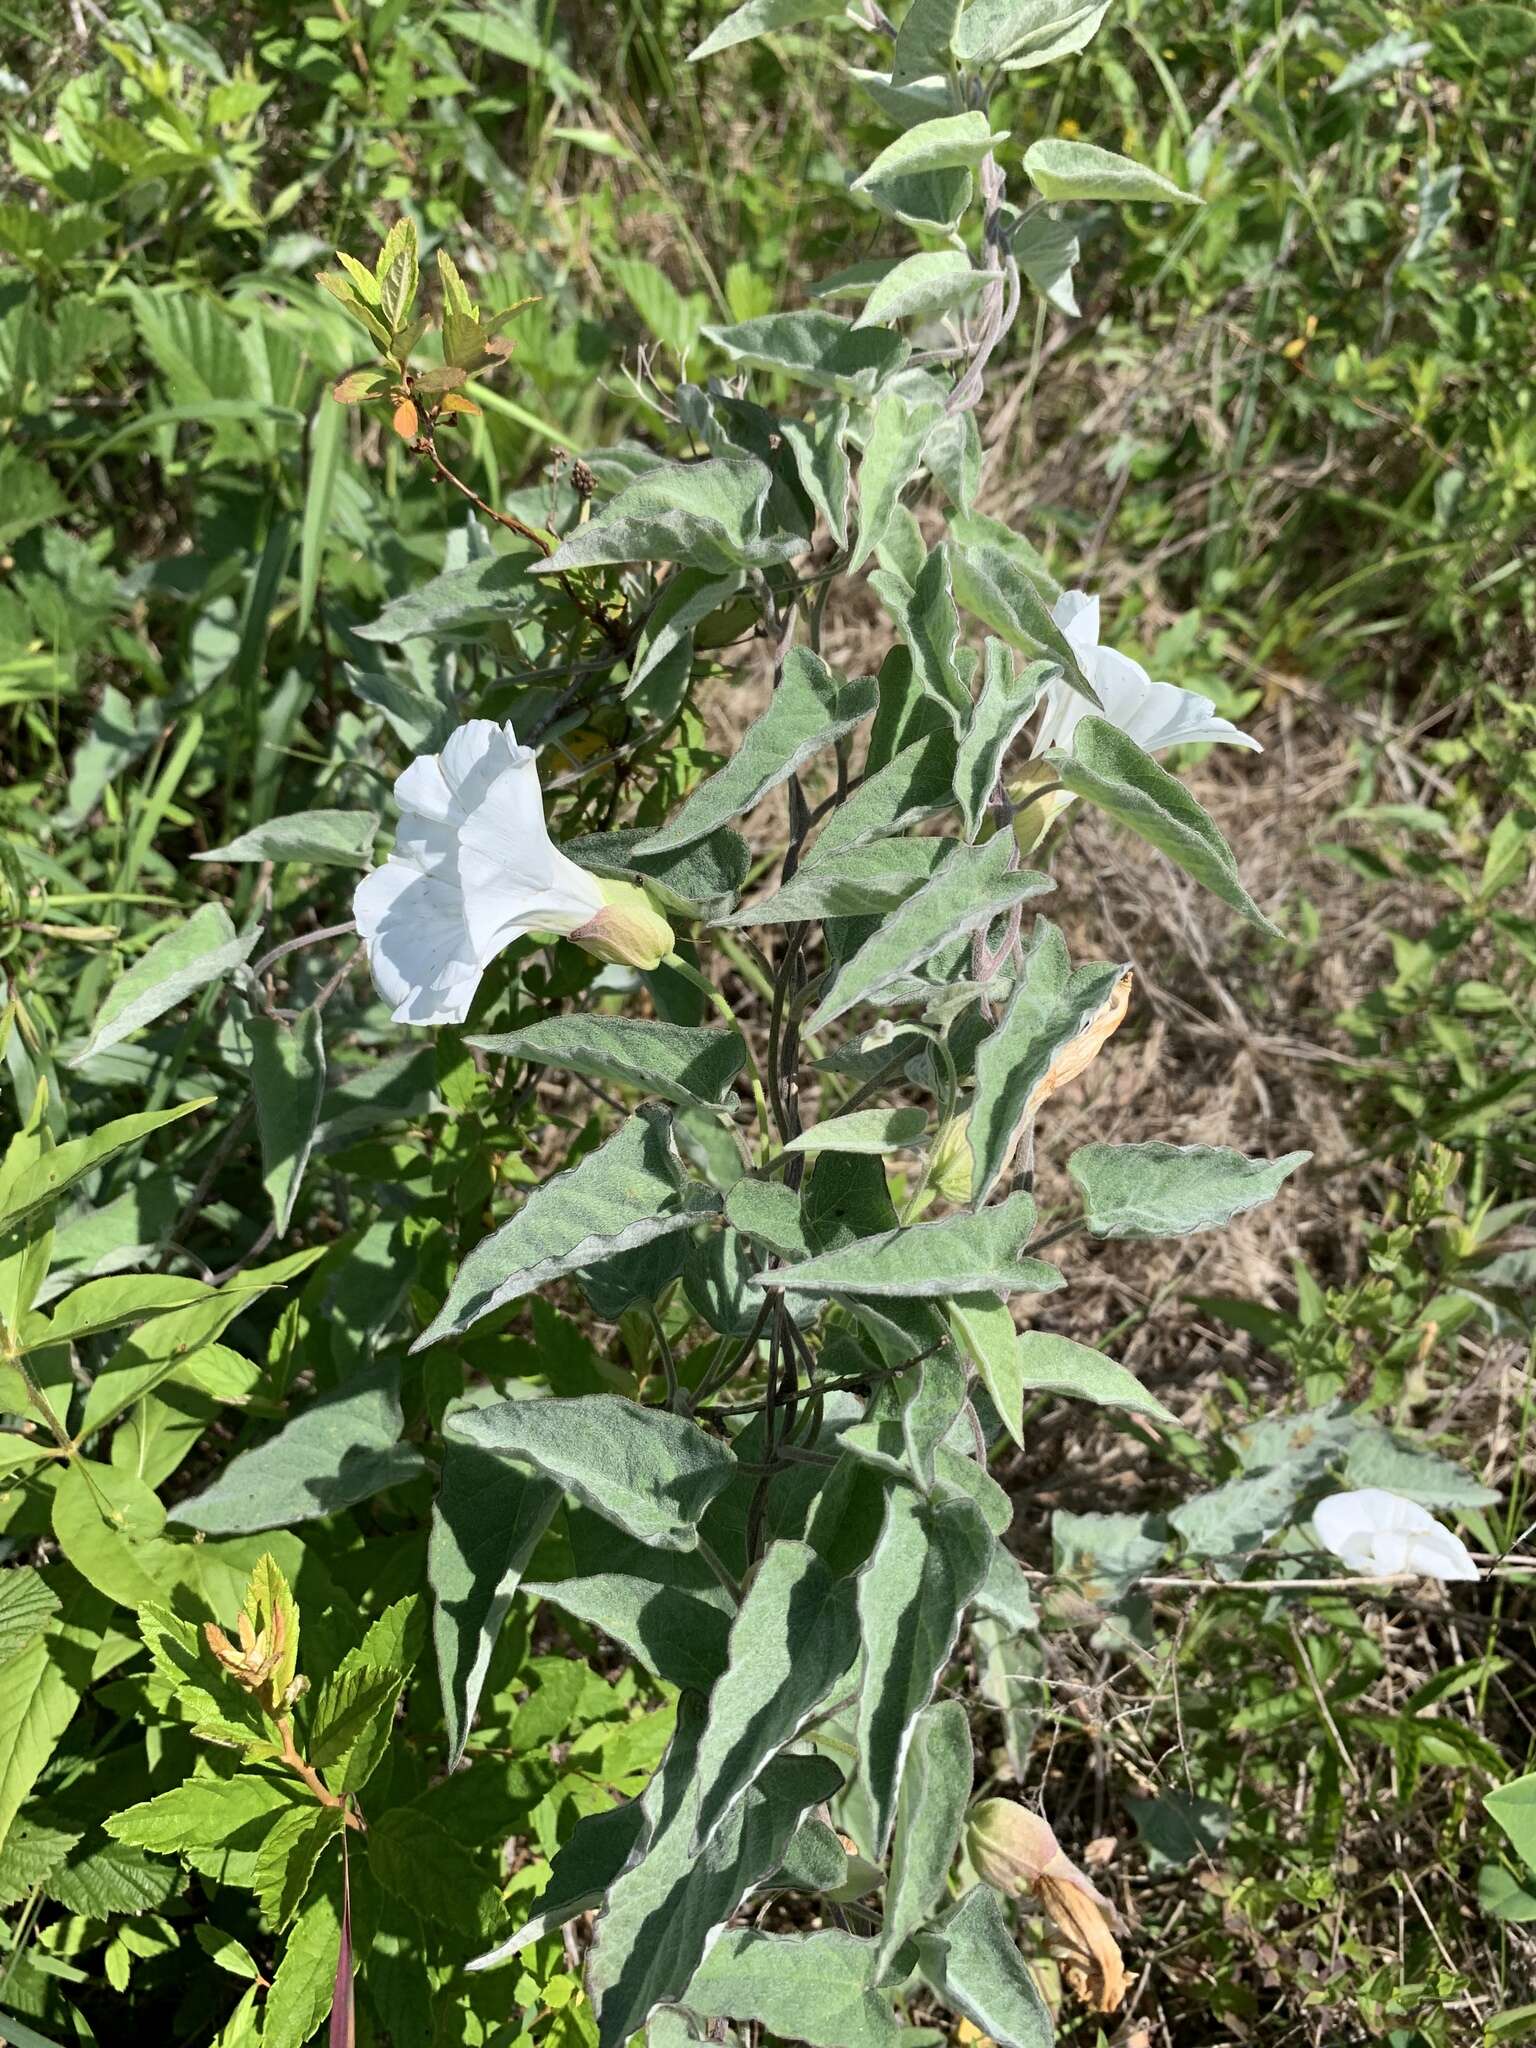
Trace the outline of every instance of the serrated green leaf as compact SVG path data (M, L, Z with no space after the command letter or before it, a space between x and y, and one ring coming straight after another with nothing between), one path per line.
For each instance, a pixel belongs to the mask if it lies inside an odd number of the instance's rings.
M427 1581L433 1597L433 1635L449 1745L449 1766L455 1767L463 1756L499 1631L534 1548L560 1503L559 1489L538 1476L515 1469L485 1450L461 1440L445 1427L441 1482L434 1504L427 1556Z
M1092 802L1164 854L1251 923L1270 936L1279 936L1277 929L1258 908L1241 883L1231 851L1208 815L1177 779L1166 772L1127 735L1103 719L1085 715L1074 730L1070 757L1054 748L1045 758L1066 789Z
M699 1785L694 1823L696 1847L703 1848L773 1757L797 1736L802 1726L827 1700L857 1653L853 1586L849 1580L836 1580L821 1559L803 1542L779 1541L770 1546L757 1569L730 1633L728 1664L712 1690L695 1764Z
M1181 1147L1157 1142L1125 1146L1092 1145L1079 1148L1068 1160L1068 1170L1084 1197L1086 1226L1093 1235L1106 1238L1173 1238L1226 1224L1237 1215L1273 1199L1291 1173L1311 1158L1311 1152L1297 1151L1273 1160L1248 1158L1228 1148L1196 1146Z
M973 1757L969 1720L962 1700L944 1700L925 1707L916 1718L901 1777L880 1941L881 1969L887 1968L903 1944L927 1922L947 1893L949 1872L958 1849L973 1784Z
M332 2008L342 1929L337 1907L328 1891L319 1891L311 1899L289 1935L261 2013L260 2048L305 2048Z
M327 1074L322 1015L318 1007L309 1007L292 1023L264 1016L251 1017L247 1027L251 1045L251 1080L262 1152L263 1183L272 1204L279 1238L287 1233L315 1137L326 1091Z
M26 1821L18 1821L10 1830L0 1851L0 1910L7 1910L21 1903L37 1887L43 1885L79 1841L79 1834Z
M809 2044L809 2048L923 2048L944 2039L934 2029L904 2027L888 1996L877 1989L877 1944L837 1929L774 1935L750 1929L729 1929L718 1938L687 1989L687 2008L705 2019L726 2018L758 2021L777 2038Z
M884 1525L871 1557L858 1578L858 1611L865 1658L856 1715L859 1768L855 1786L864 1836L861 1846L877 1860L883 1855L894 1821L899 1783L917 1717L928 1704L954 1650L965 1609L984 1579L994 1538L978 1508L967 1499L931 1503L911 1487L899 1483L889 1490Z
M183 1886L183 1875L174 1864L150 1861L139 1849L116 1841L98 1842L94 1849L75 1850L47 1877L47 1894L72 1914L103 1920L114 1914L136 1915L162 1906Z
M441 1311L412 1347L417 1351L463 1332L478 1321L562 1275L684 1229L719 1209L719 1197L699 1183L686 1182L673 1139L671 1113L649 1103L628 1119L604 1145L534 1191L511 1220L479 1244L461 1264Z
M164 1597L163 1580L175 1563L175 1547L161 1538L166 1512L152 1489L135 1476L116 1467L77 1456L65 1463L54 1492L51 1511L53 1532L71 1563L89 1582L119 1604L135 1609Z
M1036 661L1017 674L1011 652L1005 643L989 637L985 644L982 688L966 725L957 756L955 785L969 841L976 841L985 820L990 801L997 788L1005 755L1039 701L1053 665Z
M1151 168L1090 144L1049 137L1034 142L1023 156L1023 169L1046 201L1105 200L1121 203L1140 201L1177 201L1198 203L1196 195L1187 192Z
M406 1675L402 1671L378 1670L364 1663L343 1667L322 1682L311 1710L308 1761L322 1772L329 1790L339 1795L361 1791L382 1757Z
M40 1572L31 1566L14 1565L0 1574L0 1666L38 1640L59 1609L58 1598Z
M919 1937L920 1968L925 1982L948 2007L970 2021L1000 2048L1052 2048L1055 2032L1049 2012L1014 1939L1003 1902L990 1886L978 1885L963 1896L930 1933Z
M174 1520L210 1534L236 1534L288 1526L341 1510L394 1486L407 1484L426 1469L421 1450L400 1440L403 1417L399 1394L400 1364L394 1358L365 1369L298 1411L278 1432L228 1462L207 1488L175 1505Z
M642 851L649 856L670 852L704 838L752 808L815 755L841 739L874 711L877 690L872 677L840 682L821 659L805 647L791 649L768 707L744 732L729 762L692 792L677 815L644 843Z
M783 1148L786 1153L803 1155L835 1152L879 1156L920 1145L927 1126L927 1113L918 1107L858 1111L824 1120L790 1140Z
M488 1939L504 1922L505 1914L497 1887L478 1859L438 1822L418 1807L397 1806L370 1823L367 1839L369 1871L384 1888L434 1924L450 1929L459 1939Z
M793 381L852 397L868 397L905 362L911 348L906 340L883 329L855 330L851 322L823 311L769 314L730 326L706 326L702 333L736 362L764 370L781 372Z
M277 1818L288 1813L311 1813L314 1803L295 1778L292 1790L275 1779L246 1773L231 1778L193 1776L149 1800L107 1816L102 1823L107 1834L116 1840L164 1855L181 1855L193 1868L219 1882L253 1882L255 1855ZM247 1875L239 1875L242 1857L248 1866Z
M377 812L323 809L290 814L269 820L224 845L196 856L200 861L245 862L302 862L309 865L369 866L380 820Z
M696 1424L660 1409L646 1409L614 1395L590 1395L557 1399L513 1400L458 1412L444 1428L448 1434L545 1477L645 1543L678 1550L691 1550L698 1542L698 1517L736 1471L732 1453Z
M544 1018L507 1034L467 1039L469 1045L501 1056L555 1066L654 1094L681 1106L715 1108L732 1094L731 1084L746 1060L746 1045L740 1034L716 1028L694 1028L655 1020L591 1015Z
M872 1002L947 945L987 928L998 917L1053 886L1048 877L1034 871L1009 867L1014 855L1010 834L1000 834L980 847L958 846L934 877L910 896L837 970L804 1028L815 1034L857 1005Z
M344 1825L340 1809L311 1802L281 1814L268 1830L255 1859L255 1888L260 1909L279 1928L285 1926L301 1906L323 1851Z

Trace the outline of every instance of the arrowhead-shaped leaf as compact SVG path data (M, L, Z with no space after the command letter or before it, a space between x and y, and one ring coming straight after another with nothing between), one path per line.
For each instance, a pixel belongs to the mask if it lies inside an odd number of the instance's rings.
M1023 156L1023 167L1028 177L1046 201L1104 200L1122 203L1137 201L1169 201L1196 202L1196 195L1187 192L1151 168L1094 145L1049 136L1033 143Z
M228 976L248 958L260 935L256 928L241 936L220 903L202 904L186 921L155 942L113 985L97 1013L90 1039L68 1063L75 1068L140 1030L198 990Z
M917 1932L947 1895L947 1878L959 1846L973 1784L973 1756L969 1720L963 1701L954 1699L932 1703L917 1716L901 1777L880 1946L882 1966L888 1965L906 1940Z
M717 1107L746 1059L746 1044L738 1033L719 1029L688 1027L655 1020L589 1015L544 1018L507 1034L467 1039L471 1046L503 1056L561 1068L656 1094L681 1106Z
M835 1928L780 1936L749 1929L729 1929L716 1941L688 1988L687 2008L705 2019L757 2020L775 2039L809 2044L809 2048L923 2048L944 2038L932 2029L904 2027L889 1997L877 1990L877 1945Z
M823 311L769 314L728 327L705 326L703 334L736 361L749 366L783 373L793 381L853 397L869 397L884 379L902 366L911 349L904 339L883 329L856 330L849 321Z
M1294 1151L1274 1160L1249 1158L1231 1149L1151 1143L1123 1146L1091 1145L1080 1148L1068 1160L1068 1169L1084 1198L1087 1228L1096 1236L1107 1238L1157 1238L1182 1236L1227 1224L1234 1216L1273 1199L1288 1176L1313 1156L1308 1151Z
M948 2007L968 2020L1000 2048L1052 2048L1055 2033L1050 2014L1013 1937L1003 1903L991 1886L979 1885L965 1894L931 1933L920 1937L921 1970L926 1983Z
M759 1291L783 1290L820 1297L919 1299L985 1292L1000 1294L1052 1291L1063 1283L1059 1271L1046 1263L1020 1256L1034 1228L1034 1203L1028 1195L1019 1192L992 1208L975 1214L964 1212L862 1238L854 1244L759 1276L755 1284Z
M982 687L961 741L956 766L955 786L965 820L967 840L977 839L991 798L998 785L1003 759L1026 720L1032 715L1053 665L1036 661L1017 674L1011 652L1004 642L988 637L986 644Z

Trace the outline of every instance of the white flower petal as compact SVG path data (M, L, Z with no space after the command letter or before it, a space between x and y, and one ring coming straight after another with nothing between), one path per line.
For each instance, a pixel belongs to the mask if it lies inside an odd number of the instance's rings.
M1091 681L1093 674L1093 659L1098 646L1100 609L1098 598L1081 591L1065 591L1056 601L1051 614L1053 622L1063 634Z
M1379 1488L1363 1488L1331 1495L1319 1503L1313 1514L1313 1525L1322 1544L1353 1571L1387 1577L1409 1572L1444 1580L1477 1578L1481 1575L1467 1548L1420 1504Z

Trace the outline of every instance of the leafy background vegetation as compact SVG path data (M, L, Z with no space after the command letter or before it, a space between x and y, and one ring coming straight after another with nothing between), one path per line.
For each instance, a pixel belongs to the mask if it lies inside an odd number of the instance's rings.
M1026 1565L1055 1573L1040 1660L978 1668L992 1786L1036 1802L1123 1912L1134 1989L1114 2019L1062 2000L1067 2041L1517 2040L1536 2026L1536 1894L1482 1795L1532 1766L1531 1592L1518 1572L1445 1597L1266 1599L1204 1583L1124 1591L1093 1515L1142 1517L1151 1549L1118 1559L1127 1581L1164 1549L1156 1518L1269 1462L1253 1437L1282 1417L1299 1489L1326 1404L1345 1398L1469 1477L1442 1480L1491 1553L1529 1548L1536 784L1532 183L1536 17L1519 5L1124 5L1086 52L1008 83L993 111L1025 132L1082 134L1180 174L1205 207L1089 212L1078 311L1027 315L989 378L982 505L1114 603L1116 637L1265 739L1262 774L1207 761L1193 779L1289 944L1254 939L1082 822L1062 871L1065 927L1106 932L1139 972L1132 1019L1066 1103L1071 1135L1313 1147L1314 1168L1276 1207L1218 1240L1098 1249L1050 1326L1115 1344L1180 1427L1044 1403L1002 1465ZM131 963L211 894L283 938L347 917L347 866L218 860L268 819L315 807L380 810L401 755L437 743L446 704L499 716L521 684L491 611L479 645L412 639L387 663L369 624L466 558L462 509L404 443L327 395L364 357L357 330L312 281L334 246L368 250L403 211L499 304L538 294L458 446L483 495L536 521L569 490L570 460L649 438L681 371L721 370L701 327L770 311L870 249L845 181L888 137L818 24L688 67L718 9L687 5L169 9L4 14L0 244L0 943L8 1116L19 1128L43 1084L56 1139L215 1097L109 1161L55 1233L42 1304L112 1271L227 1277L199 1376L141 1401L101 1467L136 1541L156 1487L182 1497L442 1301L448 1257L481 1235L492 1181L531 1183L552 1144L596 1145L610 1111L576 1082L503 1089L456 1037L381 1033L358 974L338 997L318 1144L294 1214L279 1231L248 1099L249 1042L209 995L72 1066ZM212 1539L187 1581L229 1628L264 1551L292 1581L312 1685L394 1672L368 1812L398 1830L399 1879L353 1899L371 1982L360 2039L445 2042L595 2041L571 1944L553 1932L500 1973L461 1967L529 1906L574 1820L637 1794L671 1733L672 1691L546 1606L517 1602L485 1679L470 1771L455 1775L418 1607L432 1489L416 1460L387 1492L271 1538ZM302 2042L315 1970L238 1830L260 1816L240 1770L174 1840L118 1841L103 1823L187 1778L194 1755L168 1644L152 1669L131 1620L139 1595L78 1510L73 1550L20 1451L0 1481L8 1562L46 1567L0 1600L0 2038ZM661 1371L655 1331L567 1294L465 1351L495 1386L633 1392ZM651 763L659 819L761 702L753 660L723 655L719 682ZM400 1398L420 1437L461 1389L462 1359L414 1358ZM827 656L844 675L875 668L889 629L856 602L827 622ZM338 962L322 948L269 966L281 1008L303 1010ZM118 1330L81 1341L97 1377L144 1368L155 1341ZM606 710L566 740L573 770L622 739ZM545 995L576 994L593 968L559 954Z

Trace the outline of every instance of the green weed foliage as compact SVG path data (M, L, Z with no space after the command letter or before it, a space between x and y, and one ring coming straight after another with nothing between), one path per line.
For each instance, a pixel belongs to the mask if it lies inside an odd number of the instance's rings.
M1536 413L1530 375L1536 15L1524 4L1184 7L1153 0L780 0L190 8L80 3L5 20L0 101L0 2039L27 2048L153 2039L213 2048L578 2048L918 2042L1503 2044L1536 2034L1536 1691L1529 1653L1536 780ZM1260 1145L1235 1093L1217 1130L1162 1111L1202 1084L1174 1060L1140 1107L1074 1092L1157 1052L1178 1013L1256 1075L1258 1033L1290 1061L1285 1145ZM1471 1575L1441 1585L1417 1552L1326 1545L1319 1502L1363 1489L1433 1523ZM1273 854L1242 820L1294 756L1313 810ZM1167 921L1126 914L1125 871Z

